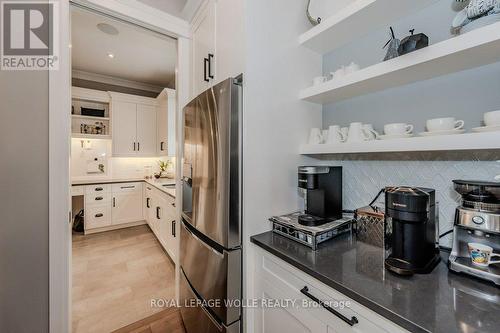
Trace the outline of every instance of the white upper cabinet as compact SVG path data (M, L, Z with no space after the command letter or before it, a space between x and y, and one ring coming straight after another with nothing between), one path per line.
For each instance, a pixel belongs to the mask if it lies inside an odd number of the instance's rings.
M134 103L117 101L112 103L114 128L113 133L113 154L118 156L128 156L135 155L136 149L136 104Z
M192 70L193 76L192 81L193 97L197 95L211 86L215 77L215 34L216 25L215 21L216 17L216 2L213 0L208 0L203 6L193 22L192 43Z
M157 129L156 124L156 107L151 105L137 104L137 156L155 156L156 154Z
M175 135L176 131L175 126L176 94L175 90L165 88L157 98L158 103L157 118L157 156L175 156L176 149L175 144L176 140Z
M200 8L192 23L192 97L194 97L211 86L228 78L236 76L244 72L244 17L243 12L244 4L243 0L207 0Z
M109 93L112 97L111 107L113 123L113 133L112 137L113 143L113 156L122 157L134 157L138 156L143 157L152 157L157 155L157 104L156 99L116 93Z

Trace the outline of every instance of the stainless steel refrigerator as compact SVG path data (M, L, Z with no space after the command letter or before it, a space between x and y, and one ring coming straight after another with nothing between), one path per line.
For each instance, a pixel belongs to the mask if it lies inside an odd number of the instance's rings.
M241 227L241 185L242 169L241 165L242 151L241 129L242 95L241 78L230 78L203 92L184 108L184 128L183 185L180 263L181 267L180 282L180 291L181 313L187 333L240 332L241 322L242 270Z

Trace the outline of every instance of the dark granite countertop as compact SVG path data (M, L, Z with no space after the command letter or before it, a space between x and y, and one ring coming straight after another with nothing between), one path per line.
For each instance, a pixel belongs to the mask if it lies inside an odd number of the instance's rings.
M314 251L303 245L271 232L268 232L251 237L251 242L367 307L411 332L455 333L475 333L479 332L492 333L500 332L500 289L493 284L464 275L460 275L449 271L446 264L448 253L442 251L442 260L431 274L406 277L397 276L385 270L383 264L383 249L356 240L355 236L345 234L320 245L318 250Z

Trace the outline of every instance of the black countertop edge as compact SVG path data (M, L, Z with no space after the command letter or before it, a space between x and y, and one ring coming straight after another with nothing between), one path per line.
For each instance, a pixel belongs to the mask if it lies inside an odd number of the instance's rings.
M270 246L258 240L257 236L272 232L272 230L258 235L252 236L250 237L251 242L288 263L332 288L336 290L380 315L409 331L419 333L433 333L376 303L367 298L360 295L353 290L348 288L341 284L313 270L297 261L294 260L287 255Z
M150 185L161 191L162 193L166 194L175 199L176 197L170 193L165 191L165 189L159 187L148 182L147 180L143 179L138 179L134 180L126 180L108 181L106 180L98 182L99 181L93 181L85 182L87 181L82 181L82 183L73 184L70 186L86 186L91 185L110 184L131 183L142 182Z

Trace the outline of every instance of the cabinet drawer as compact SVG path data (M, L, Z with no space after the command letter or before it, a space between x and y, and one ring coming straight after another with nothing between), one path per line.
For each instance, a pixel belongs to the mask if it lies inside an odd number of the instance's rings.
M138 192L142 191L142 183L140 182L135 182L131 183L122 183L112 184L112 189L111 189L113 194L117 193L121 193Z
M85 186L72 186L71 189L71 195L74 196L79 196L84 195L85 191Z
M111 188L110 184L98 184L96 185L87 185L85 188L85 194L87 195L105 193L109 193Z
M94 193L86 195L85 198L86 203L87 207L90 206L100 206L111 205L111 193L107 193L103 192L104 193Z
M95 207L91 207L86 209L85 216L85 230L99 228L109 226L111 225L111 206L97 206Z
M277 288L281 289L289 299L296 299L301 303L314 305L313 297L324 302L332 308L340 315L349 320L356 318L357 322L351 326L337 315L322 307L308 307L304 310L309 312L317 318L328 325L328 332L356 333L359 332L374 332L372 333L396 332L401 333L406 331L400 327L370 310L357 303L341 293L325 285L277 258L262 251L256 251L264 255L258 255L258 259L256 263L256 275L270 283ZM303 292L304 290L308 295Z

